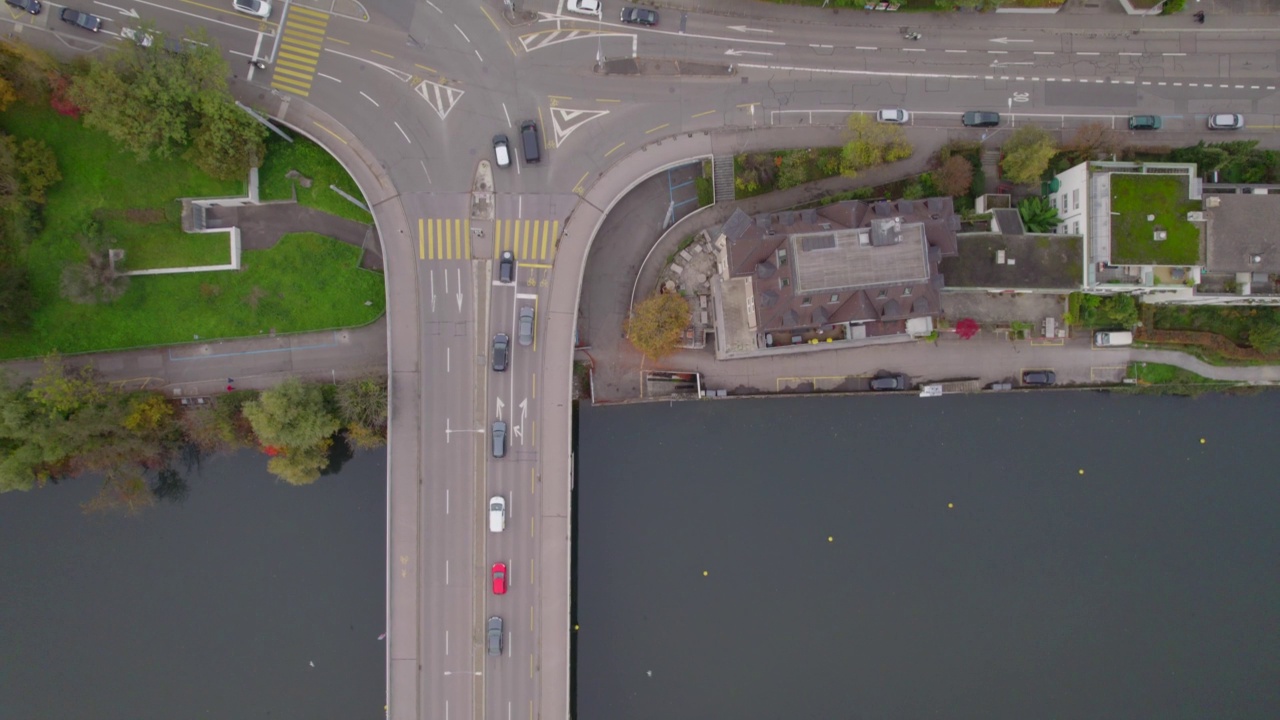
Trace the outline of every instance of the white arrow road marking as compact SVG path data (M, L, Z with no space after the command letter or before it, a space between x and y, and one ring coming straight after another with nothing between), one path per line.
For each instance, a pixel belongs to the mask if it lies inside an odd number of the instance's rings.
M1003 44L1014 43L1030 43L1035 41L1029 39L1011 39L1002 37L1000 38L996 38L991 40L991 42L999 43Z
M759 51L749 51L730 49L725 52L725 55L730 56L756 55L763 56L772 56L774 53Z
M743 25L737 26L729 26L727 29L745 33L748 32L753 32L771 34L775 31L766 29L753 28Z
M122 8L95 0L95 4L99 4L117 11L122 15L135 19L139 19L140 15L135 10Z
M429 273L430 281L431 312L435 314L436 308L436 296L434 284L434 269ZM446 282L447 280L447 272L446 274Z
M498 421L502 421L503 417L503 413L504 403L500 397L496 399L496 412Z
M456 298L458 307L458 311L461 312L463 305L463 294L461 290L460 268L457 269L458 276L457 278L458 290L456 294Z

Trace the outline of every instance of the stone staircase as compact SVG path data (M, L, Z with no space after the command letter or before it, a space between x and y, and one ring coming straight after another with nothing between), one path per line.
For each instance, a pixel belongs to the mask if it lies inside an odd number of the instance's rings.
M713 162L713 186L715 203L730 202L735 199L734 164L734 156L730 155L715 156Z

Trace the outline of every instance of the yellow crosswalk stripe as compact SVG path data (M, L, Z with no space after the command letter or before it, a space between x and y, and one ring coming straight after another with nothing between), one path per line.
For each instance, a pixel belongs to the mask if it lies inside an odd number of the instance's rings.
M550 261L554 255L559 231L559 220L552 220L499 219L494 222L493 253L495 258L505 251L511 251L519 261Z
M419 218L419 258L427 260L469 260L472 256L470 244L470 220L465 218Z
M329 15L298 5L291 5L281 30L280 46L273 68L271 87L306 97L312 84L322 49Z

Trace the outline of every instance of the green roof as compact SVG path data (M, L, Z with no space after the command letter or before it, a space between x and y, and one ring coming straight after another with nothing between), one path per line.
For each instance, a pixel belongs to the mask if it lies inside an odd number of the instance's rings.
M1201 225L1186 220L1187 213L1203 209L1200 200L1189 200L1189 178L1183 175L1124 174L1111 174L1111 223L1112 245L1111 260L1112 264L1202 265ZM1163 231L1165 239L1156 240L1158 231Z

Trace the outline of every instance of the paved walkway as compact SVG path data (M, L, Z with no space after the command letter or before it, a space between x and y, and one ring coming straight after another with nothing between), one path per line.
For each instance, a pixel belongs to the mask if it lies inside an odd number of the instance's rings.
M267 249L274 246L284 234L296 232L315 232L363 249L361 267L381 272L384 266L381 247L372 225L347 219L289 201L282 201L251 205L209 207L207 214L207 226L211 228L225 228L236 226L241 229L242 247L246 250Z

